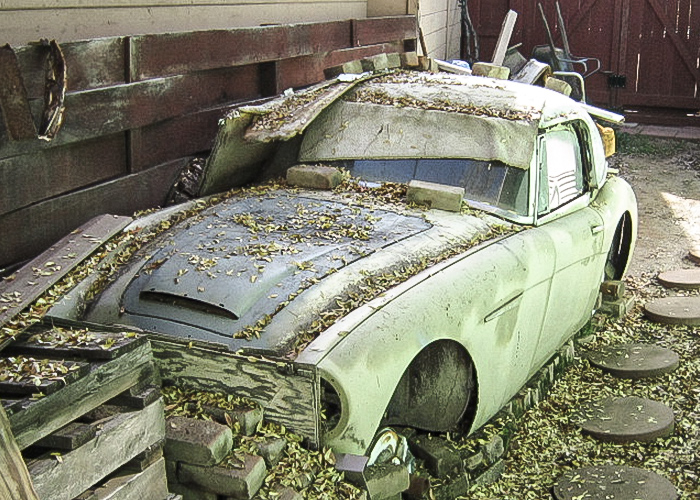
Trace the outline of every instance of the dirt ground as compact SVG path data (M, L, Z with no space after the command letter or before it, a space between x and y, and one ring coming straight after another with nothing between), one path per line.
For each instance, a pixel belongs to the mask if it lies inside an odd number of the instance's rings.
M620 148L625 151L612 158L611 166L619 169L620 173L633 187L638 199L639 221L637 245L628 274L635 277L651 277L663 271L694 266L686 257L691 248L700 248L700 144L686 141L677 141L626 135L620 138Z

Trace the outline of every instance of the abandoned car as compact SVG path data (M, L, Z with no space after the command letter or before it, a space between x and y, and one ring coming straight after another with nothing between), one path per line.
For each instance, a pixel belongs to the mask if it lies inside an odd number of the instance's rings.
M144 216L125 230L134 233L170 220L177 211L190 211L138 250L111 281L82 307L87 285L72 292L49 313L52 318L100 324L132 325L150 333L164 380L247 396L261 403L268 418L304 436L310 444L353 454L369 454L378 431L393 426L410 426L431 431L475 430L488 421L593 314L602 280L622 278L633 250L637 224L636 200L628 183L609 173L601 134L586 106L544 88L474 76L401 72L337 82L250 108L237 109L221 121L218 142L204 170L203 192L253 181L257 172L288 172L290 183L263 183ZM311 189L290 175L297 173L335 178L334 189Z

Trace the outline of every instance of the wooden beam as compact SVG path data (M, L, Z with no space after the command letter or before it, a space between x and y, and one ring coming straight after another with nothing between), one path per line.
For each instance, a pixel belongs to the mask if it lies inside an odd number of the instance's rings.
M4 122L9 135L10 139L17 141L37 138L37 131L29 105L27 93L17 59L14 51L8 43L0 48L0 111L4 118Z
M38 494L42 498L49 498L57 500L69 500L77 496L126 463L147 448L165 438L164 406L161 399L142 410L119 413L101 422L96 437L77 449L62 454L60 463L55 457L48 457L30 462L28 468ZM140 497L133 498L165 498L163 497Z
M492 63L502 67L505 55L509 45L518 15L515 11L509 10L505 18L497 41L492 60Z
M3 472L0 475L0 498L7 499L39 500L31 480L28 471L14 437L11 431L9 422L4 409L0 405L0 470Z
M12 297L11 301L0 307L0 326L4 325L7 321L34 301L43 293L67 274L108 239L122 229L131 221L131 217L123 217L108 215L102 215L91 220L60 240L53 246L41 254L12 275L11 279L0 282L0 293L4 298ZM0 339L0 351L3 347L2 342L8 339Z
M125 354L114 360L94 364L90 373L79 380L66 386L55 394L33 401L23 409L11 415L9 419L19 447L23 449L45 437L138 383L143 377L143 373L151 371L152 355L149 344L143 344L135 350Z

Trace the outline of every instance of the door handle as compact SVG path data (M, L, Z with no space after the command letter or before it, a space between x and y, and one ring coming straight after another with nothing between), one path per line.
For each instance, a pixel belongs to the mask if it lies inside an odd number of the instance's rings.
M593 234L597 234L603 231L604 229L604 225L599 225L591 227L591 233Z

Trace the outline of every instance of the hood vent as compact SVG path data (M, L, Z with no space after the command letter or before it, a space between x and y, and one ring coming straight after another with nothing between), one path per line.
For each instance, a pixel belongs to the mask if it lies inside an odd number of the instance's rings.
M174 307L184 309L189 309L195 311L218 316L232 320L238 320L240 316L225 308L224 304L213 304L204 300L188 297L187 294L179 295L162 291L151 290L147 291L142 291L139 296L141 300L153 301L167 304Z

